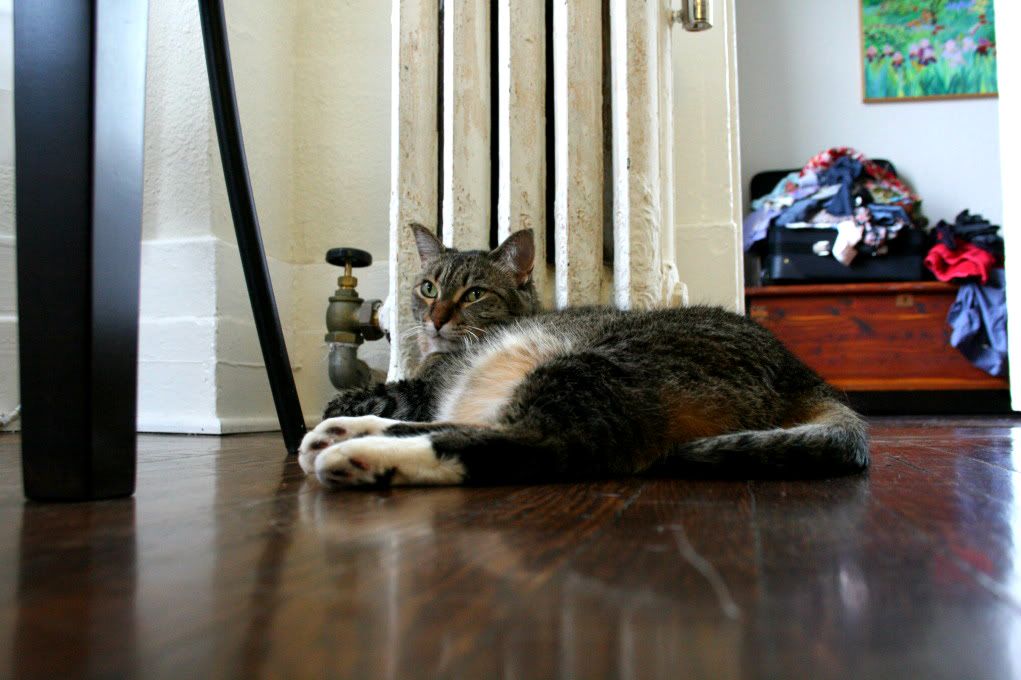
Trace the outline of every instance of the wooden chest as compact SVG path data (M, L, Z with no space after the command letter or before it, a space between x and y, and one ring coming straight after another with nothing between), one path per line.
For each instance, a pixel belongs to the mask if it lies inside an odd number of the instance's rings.
M956 286L935 282L913 282L786 286L751 288L746 291L747 309L750 317L770 330L804 361L830 383L848 392L939 390L1006 390L1008 386L1006 379L993 377L974 367L948 342L950 332L945 319L957 293Z

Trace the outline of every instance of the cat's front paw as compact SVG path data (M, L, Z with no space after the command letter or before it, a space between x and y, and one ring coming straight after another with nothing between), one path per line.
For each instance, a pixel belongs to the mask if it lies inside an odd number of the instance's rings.
M339 443L324 450L315 460L314 465L316 477L322 484L333 487L367 485L381 486L398 485L447 485L463 483L466 472L459 460L438 458L428 435L409 437L369 436Z
M346 416L326 419L305 435L299 448L298 461L305 474L312 474L315 470L315 460L327 447L358 437L381 434L387 427L400 422L375 416Z

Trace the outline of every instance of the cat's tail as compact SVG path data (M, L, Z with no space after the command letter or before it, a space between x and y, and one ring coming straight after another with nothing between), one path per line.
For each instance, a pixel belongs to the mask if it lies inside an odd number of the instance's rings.
M833 395L814 397L808 410L809 416L803 423L789 427L764 430L754 430L697 439L677 446L663 462L669 468L679 465L693 465L699 468L707 467L726 474L813 477L846 474L863 471L869 464L869 442L867 425L859 415Z

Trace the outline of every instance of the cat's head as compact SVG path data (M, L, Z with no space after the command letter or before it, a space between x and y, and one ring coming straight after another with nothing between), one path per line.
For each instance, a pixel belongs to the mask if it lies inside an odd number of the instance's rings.
M423 354L454 351L481 338L498 325L538 312L538 298L532 282L532 272L535 254L532 230L516 231L493 251L461 251L444 247L434 234L426 228L416 224L412 226L423 268L412 291L412 307L415 318L419 323L418 340Z

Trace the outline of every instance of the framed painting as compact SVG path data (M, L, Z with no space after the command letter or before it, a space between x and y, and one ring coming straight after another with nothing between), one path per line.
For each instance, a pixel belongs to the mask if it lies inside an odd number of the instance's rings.
M862 66L864 101L868 103L997 96L997 67L994 0L861 0Z

